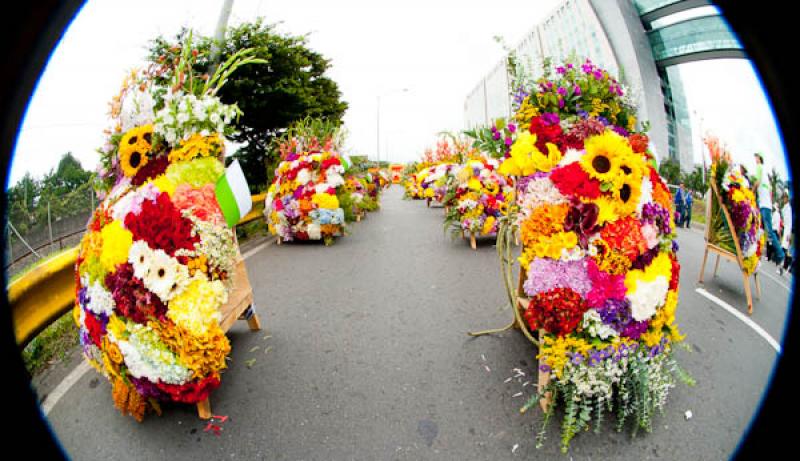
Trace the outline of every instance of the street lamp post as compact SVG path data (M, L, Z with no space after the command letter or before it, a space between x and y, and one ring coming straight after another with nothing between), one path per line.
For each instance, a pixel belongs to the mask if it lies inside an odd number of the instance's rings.
M386 92L381 95L377 95L377 101L376 128L377 156L377 160L379 166L380 164L380 101L382 96L387 96L394 93L399 92L408 92L408 88L404 88L400 89L397 89Z

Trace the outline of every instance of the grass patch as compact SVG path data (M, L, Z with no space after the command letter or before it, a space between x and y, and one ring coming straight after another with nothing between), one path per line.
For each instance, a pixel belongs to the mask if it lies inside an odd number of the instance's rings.
M22 351L22 357L26 368L31 376L35 376L57 361L63 360L73 348L79 344L78 329L73 320L71 310L46 328L29 343Z

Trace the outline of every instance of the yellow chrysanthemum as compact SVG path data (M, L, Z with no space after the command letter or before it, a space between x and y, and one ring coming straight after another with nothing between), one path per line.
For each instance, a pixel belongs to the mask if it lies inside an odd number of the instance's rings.
M338 198L334 195L326 193L315 193L312 197L312 202L318 206L318 208L329 209L335 209L339 208L339 203Z
M562 250L574 248L578 243L577 235L573 232L556 232L550 235L541 235L536 238L529 247L525 249L519 259L522 267L527 267L534 258L548 258L556 260L560 259Z
M122 339L126 338L126 327L125 323L119 316L115 315L110 315L107 326L107 330L114 335L114 337L118 339Z
M223 284L220 280L208 281L203 278L194 278L186 289L172 298L168 306L167 317L178 325L186 329L194 336L205 336L213 325L218 325L220 318L219 307L227 301L227 293Z
M152 142L153 128L152 124L147 124L130 130L123 135L120 141L119 148L119 159L123 174L127 177L133 177L148 161L148 154L152 148Z
M186 161L198 157L209 157L218 155L221 150L223 145L220 135L217 132L209 136L203 136L197 133L190 136L188 140L184 141L175 149L170 152L168 157L170 162L179 161Z
M432 188L429 188L425 189L423 194L424 198L433 198L434 196L434 189Z
M100 255L100 262L106 271L110 272L114 271L117 265L126 262L128 258L128 253L133 242L133 236L131 232L124 228L119 220L115 220L103 227L100 233L103 243L102 249Z
M602 225L619 219L618 208L617 210L616 202L607 196L602 195L590 202L597 204L598 208L597 224Z
M638 281L650 282L654 281L657 277L665 277L668 281L671 277L672 263L667 253L661 251L644 270L636 269L632 269L626 274L624 282L627 292L636 292Z
M526 96L521 103L519 108L515 114L514 117L518 124L522 125L529 124L532 118L536 116L540 115L538 108L531 104L530 100L530 96Z
M499 173L505 176L528 176L533 174L538 171L548 172L559 163L562 157L560 150L554 144L550 143L546 144L548 151L546 155L539 150L536 146L537 136L526 131L521 133L512 145L509 158L505 159L498 170Z
M482 232L483 235L487 235L491 233L495 222L495 218L492 216L488 216L485 221L483 225Z
M481 183L478 179L473 177L474 178L469 179L467 186L470 190L477 192L481 190Z
M580 158L580 162L583 169L588 173L590 177L597 179L602 182L614 182L619 174L620 159L628 155L633 155L632 149L626 139L613 131L607 130L602 134L588 138L585 142L585 146L586 154Z
M165 174L161 174L155 178L150 181L159 191L167 193L171 197L174 193L176 188L176 184L168 178Z

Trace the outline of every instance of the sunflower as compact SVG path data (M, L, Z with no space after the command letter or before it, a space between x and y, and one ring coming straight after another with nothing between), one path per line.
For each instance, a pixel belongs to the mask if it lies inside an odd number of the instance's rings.
M629 179L633 181L641 181L643 177L646 167L644 159L641 155L633 153L634 154L624 154L619 157L619 172L615 182L618 187L625 179Z
M613 189L613 194L615 201L615 206L617 214L621 216L626 216L631 214L636 210L641 194L641 177L638 181L633 178L626 178L619 182L619 186Z
M597 225L603 225L608 222L613 222L619 218L618 212L618 208L615 204L615 201L602 194L601 196L591 202L598 206L598 210Z
M120 163L123 173L127 177L134 177L138 171L148 163L148 154L152 148L152 142L153 128L152 124L148 124L131 129L125 133L120 141L119 148L119 155Z
M612 131L608 130L602 134L588 138L585 142L585 146L586 154L581 158L580 162L583 169L593 178L597 179L602 182L614 182L620 173L619 170L620 160L628 155L632 155L632 149L625 138Z

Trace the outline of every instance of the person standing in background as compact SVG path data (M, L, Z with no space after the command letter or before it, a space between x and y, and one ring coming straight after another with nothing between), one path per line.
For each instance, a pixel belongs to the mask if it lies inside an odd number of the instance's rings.
M685 210L684 227L689 228L691 224L692 209L693 203L693 195L691 190L685 190L685 204L684 208Z
M756 170L754 176L754 182L753 186L757 192L758 205L762 216L762 224L768 240L775 249L775 262L780 265L783 261L785 256L777 235L772 226L772 210L771 187L764 174L763 167L763 156L759 153L755 153L756 165Z
M794 246L792 218L792 210L789 198L788 191L784 191L781 200L783 204L781 212L783 223L783 233L781 241L781 246L785 253L784 264L778 266L778 272L781 276L786 271L792 273L792 266L794 262Z
M679 189L675 192L674 202L676 213L676 217L675 222L677 227L682 227L685 217L685 197L686 193L684 184L682 181L679 185Z

